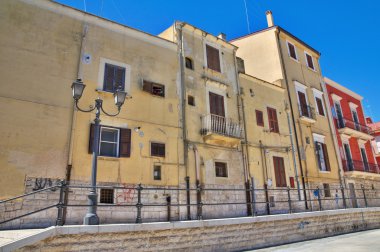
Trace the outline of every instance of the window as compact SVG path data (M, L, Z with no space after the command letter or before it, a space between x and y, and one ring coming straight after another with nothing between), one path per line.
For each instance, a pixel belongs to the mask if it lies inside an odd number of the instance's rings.
M161 180L161 166L157 165L155 165L153 169L153 174L154 180Z
M285 171L284 163L284 159L281 157L275 157L274 155L273 160L273 162L275 174L276 183L276 187L287 187Z
M375 137L376 145L379 153L380 151L380 136L377 136Z
M288 52L290 57L298 61L296 50L296 49L295 45L294 45L289 42L287 42L288 48Z
M325 116L324 108L322 99L319 97L317 97L315 98L316 102L319 115L324 116Z
M185 64L186 68L193 70L194 68L193 67L193 63L192 59L191 59L187 57L185 59Z
M153 143L152 141L151 146L151 156L165 157L165 144L159 143Z
M346 161L346 171L352 171L354 170L352 158L351 153L351 151L348 143L343 143L344 150Z
M305 54L307 65L310 69L315 70L313 62L313 59L311 55L306 52L305 53Z
M369 165L366 153L365 148L361 147L360 150L363 162L364 167L364 171L369 171Z
M223 162L215 162L215 167L216 177L228 177L227 168L227 163Z
M211 46L206 44L206 50L207 62L207 66L208 68L218 72L221 72L220 60L219 55L219 50Z
M331 197L331 193L329 184L325 183L323 183L324 195L324 197Z
M299 103L301 116L305 116L306 117L311 118L311 113L308 112L310 112L308 104L307 99L305 92L299 91L297 91L298 97L298 101Z
M210 110L210 114L217 115L223 117L225 117L224 100L224 96L209 92L209 100Z
M327 149L326 144L325 144L321 142L315 141L316 154L319 167L320 171L330 171L330 167L328 153Z
M100 203L109 204L114 204L114 190L112 189L106 189L102 188L104 189L100 189Z
M100 126L99 145L99 156L122 157L130 157L131 143L131 130L129 129ZM94 141L95 125L91 124L90 128L90 132L89 145L88 153L93 153Z
M100 156L104 156L117 157L118 155L119 135L119 130L114 128L111 128L101 127L99 149L99 154Z
M294 177L289 177L290 186L291 188L295 188L295 184Z
M353 120L355 124L355 128L358 130L360 130L359 119L358 120L358 115L356 110L353 110L351 111L352 113Z
M126 69L123 67L118 66L107 63L105 63L104 76L103 87L103 91L114 92L119 88L123 90L125 89L124 85L125 81L125 75Z
M262 127L264 126L263 113L262 111L257 110L255 111L256 113L256 118L257 124L258 126L262 126Z
M195 98L193 96L189 95L188 96L188 105L193 106L195 106Z
M145 91L152 94L153 95L164 97L165 97L165 86L161 84L160 84L145 80L143 80L143 91Z
M276 109L270 108L268 106L267 110L269 122L270 133L271 132L279 133L279 129L277 117Z

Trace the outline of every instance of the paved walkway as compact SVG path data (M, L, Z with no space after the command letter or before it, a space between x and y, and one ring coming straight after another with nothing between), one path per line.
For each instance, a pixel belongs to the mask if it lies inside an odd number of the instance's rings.
M28 236L32 235L39 232L43 230L44 229L27 229L25 230L14 230L0 231L0 247L3 245L15 240Z
M265 252L305 252L303 251L312 252L321 252L325 251L334 252L367 252L365 251L371 252L380 251L380 229L375 230L365 231L361 232L348 234L308 241L296 243L264 249L256 250L254 251Z

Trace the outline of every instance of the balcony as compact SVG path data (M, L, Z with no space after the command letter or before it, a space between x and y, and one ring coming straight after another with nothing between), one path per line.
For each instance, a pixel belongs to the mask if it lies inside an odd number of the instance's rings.
M335 118L339 133L342 134L352 137L359 138L365 141L371 140L373 138L370 134L370 128L365 125L358 123L346 118L340 117L342 118Z
M367 163L360 160L346 161L348 160L342 160L343 168L347 177L351 177L362 178L367 177L365 178L371 177L375 178L380 178L380 174L378 165L373 163Z
M311 123L315 123L316 121L316 117L314 108L308 105L299 105L300 119L305 122Z
M228 118L212 114L202 115L202 124L201 133L203 136L205 142L207 143L232 147L237 147L243 137L243 129L239 123L233 122L231 118Z

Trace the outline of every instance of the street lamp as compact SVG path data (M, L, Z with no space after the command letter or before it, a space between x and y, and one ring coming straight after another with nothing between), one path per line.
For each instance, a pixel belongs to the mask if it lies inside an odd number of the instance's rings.
M80 79L75 80L71 86L76 107L79 111L84 112L91 112L96 110L96 116L94 120L95 125L94 130L94 141L92 153L92 166L91 183L91 187L90 191L88 195L88 201L89 205L88 210L84 218L84 225L99 225L99 219L96 213L97 200L96 187L97 165L97 157L99 153L99 145L100 123L100 111L101 111L108 116L116 116L120 113L121 107L126 99L127 93L123 91L119 88L114 92L114 96L115 104L119 111L115 114L110 114L104 111L102 104L103 104L103 100L98 97L95 101L95 107L91 109L87 110L83 110L78 106L78 102L82 95L86 85Z

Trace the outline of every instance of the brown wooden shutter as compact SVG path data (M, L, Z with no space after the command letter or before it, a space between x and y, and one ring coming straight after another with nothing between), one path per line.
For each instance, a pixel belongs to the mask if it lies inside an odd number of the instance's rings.
M93 153L93 149L94 139L95 126L94 124L90 124L90 128L89 141L88 153L91 154Z
M152 93L152 82L145 80L143 80L143 91L145 91L151 93Z
M297 59L296 51L295 50L295 46L289 43L288 42L289 53L290 51L290 56L295 59Z
M123 90L125 89L124 85L125 77L125 68L119 67L118 66L115 70L114 88L114 92L119 86Z
M307 104L306 98L306 94L302 92L298 91L298 95L300 104L299 103L301 110L301 116L309 116Z
M220 64L219 51L219 50L211 46L207 45L206 45L207 63L207 67L215 71L220 72L221 72Z
M114 66L113 66L109 64L105 64L104 82L103 86L103 90L106 91L113 91L113 86L115 75L115 71Z
M278 124L277 115L276 109L270 108L268 106L267 110L269 123L270 131L271 132L279 133L279 128Z
M320 148L320 143L316 141L314 142L315 144L315 151L319 167L320 170L322 170L321 163L320 151L319 153L321 146Z
M281 157L273 157L274 169L275 173L276 185L278 187L285 187L287 186L286 179L284 163L284 159Z
M263 113L263 112L259 110L255 110L256 114L256 119L258 127L259 126L264 126Z
M120 129L120 133L119 148L119 156L122 157L130 157L131 147L131 129Z
M324 110L323 107L322 100L320 98L316 98L316 101L318 109L320 115L325 116Z
M312 57L311 55L306 54L307 61L309 68L313 69L314 71L314 67Z
M326 144L321 144L322 146L324 158L325 159L326 169L327 171L331 171L329 160L329 158Z
M219 95L209 92L209 98L210 110L210 114L218 115L224 117L225 117L224 102L224 97L220 95Z

